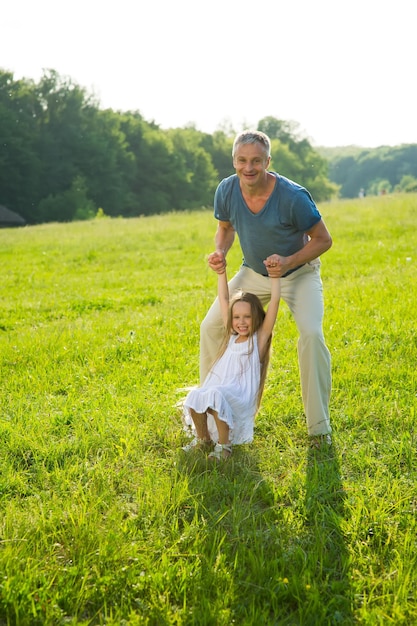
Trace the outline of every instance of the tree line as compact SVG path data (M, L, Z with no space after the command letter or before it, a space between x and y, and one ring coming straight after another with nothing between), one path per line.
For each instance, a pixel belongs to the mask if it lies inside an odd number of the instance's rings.
M26 79L15 80L11 72L0 70L0 204L20 214L29 223L89 219L99 211L107 215L130 217L212 205L214 192L219 181L233 172L231 153L234 131L218 130L211 135L198 131L194 126L164 130L154 123L145 120L138 111L123 112L100 108L99 104L85 89L53 70L46 71L38 82ZM317 201L329 199L337 188L329 181L327 161L313 149L308 140L297 136L296 125L270 117L259 121L258 128L268 133L272 140L272 160L274 168L307 187Z
M191 125L183 128L163 129L153 122L145 120L139 111L117 111L101 108L97 100L82 87L53 70L46 70L38 82L28 79L15 79L13 73L0 69L0 204L18 213L30 224L91 218L99 212L111 216L129 217L212 206L215 188L221 179L233 173L231 153L235 129L220 129L211 134L201 132ZM368 194L397 189L411 191L417 188L417 146L413 145L367 151L340 149L336 152L314 149L307 138L300 136L296 122L267 117L258 122L257 128L267 133L272 141L272 168L308 188L318 203L337 196L354 197L362 190Z
M417 192L417 144L406 144L393 147L382 146L374 149L366 149L352 146L337 148L319 148L320 153L329 161L329 179L339 186L339 196L343 198L351 198L363 195L376 195L393 192Z

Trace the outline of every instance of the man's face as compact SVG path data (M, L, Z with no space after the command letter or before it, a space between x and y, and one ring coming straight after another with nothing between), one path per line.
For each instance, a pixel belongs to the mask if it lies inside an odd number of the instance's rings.
M244 185L253 187L257 185L259 182L264 180L265 174L270 162L270 157L266 156L265 150L260 143L252 143L250 144L242 144L237 147L233 160L233 165L239 178Z

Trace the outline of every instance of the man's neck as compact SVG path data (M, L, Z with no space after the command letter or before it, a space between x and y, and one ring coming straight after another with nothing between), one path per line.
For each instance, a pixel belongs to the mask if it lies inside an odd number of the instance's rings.
M274 175L267 171L265 171L265 174L261 180L255 185L244 185L241 180L240 185L242 192L245 196L254 197L262 197L271 193L275 183Z

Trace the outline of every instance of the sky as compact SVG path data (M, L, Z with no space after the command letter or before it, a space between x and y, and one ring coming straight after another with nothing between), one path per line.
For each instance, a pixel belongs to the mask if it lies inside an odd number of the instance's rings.
M415 32L417 6L413 0L239 0L118 0L113 2L102 0L13 0L1 8L0 69L12 72L15 79L26 78L38 81L45 70L52 69L82 87L97 99L100 107L124 111L139 111L145 120L155 122L162 128L182 127L191 124L203 132L211 133L220 128L237 131L255 126L265 116L295 122L301 135L317 146L357 146L371 147L417 143L417 106Z

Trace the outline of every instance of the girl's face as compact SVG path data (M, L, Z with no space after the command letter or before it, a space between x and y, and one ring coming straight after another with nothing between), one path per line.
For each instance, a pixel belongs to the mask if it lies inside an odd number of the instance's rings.
M249 302L239 301L233 305L232 312L232 329L239 337L238 339L246 340L251 333L252 327L252 319L251 306Z

